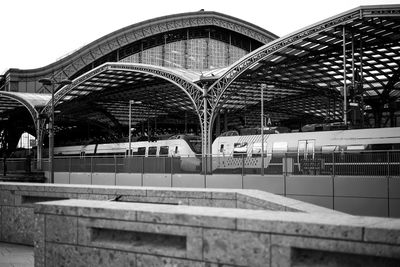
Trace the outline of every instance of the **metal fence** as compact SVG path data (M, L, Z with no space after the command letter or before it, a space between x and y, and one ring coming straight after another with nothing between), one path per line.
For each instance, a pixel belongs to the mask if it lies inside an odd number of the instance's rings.
M264 168L261 164L262 160L261 156L251 156L243 155L232 157L227 157L207 156L206 158L196 157L147 157L137 156L127 157L117 156L69 157L56 157L54 161L54 168L55 172L75 172L98 173L158 173L177 174L182 173L205 174L239 174L243 175L256 174L301 175L321 175L338 176L342 175L359 176L373 176L396 177L400 176L400 151L369 151L367 152L350 152L314 153L313 155L301 156L297 153L287 153L280 155L265 155L263 159L264 161Z

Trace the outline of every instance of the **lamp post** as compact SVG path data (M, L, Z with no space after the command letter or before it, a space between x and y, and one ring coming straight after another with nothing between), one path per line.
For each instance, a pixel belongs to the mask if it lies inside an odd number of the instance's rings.
M129 124L128 128L129 127L128 137L129 143L128 154L129 158L132 154L131 147L131 121L132 113L131 115L132 107L131 109L132 104L143 104L141 103L143 102L139 101L130 100L129 103Z
M64 86L73 83L69 80L63 80L59 82L49 78L44 78L39 80L39 82L43 84L47 91L48 90L47 86L50 86L51 98L51 113L49 117L49 124L48 128L49 132L48 137L49 135L49 172L50 176L49 179L50 183L54 183L54 92L55 94L54 86L58 84L58 86L57 90L62 87Z

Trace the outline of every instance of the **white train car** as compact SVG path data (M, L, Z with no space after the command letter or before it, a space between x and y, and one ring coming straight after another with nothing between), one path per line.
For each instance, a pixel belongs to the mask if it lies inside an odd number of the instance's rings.
M175 135L166 140L148 141L131 142L131 155L134 157L164 157L185 158L181 160L181 170L192 171L199 169L200 164L200 160L198 156L201 152L201 140L198 136L182 135ZM55 155L60 157L65 156L74 156L82 158L93 156L99 157L120 156L129 156L129 145L128 141L123 143L118 143L96 144L77 146L71 146L55 147L54 150Z
M381 128L363 129L313 132L305 132L274 134L264 134L264 167L267 168L273 157L282 157L285 153L296 154L297 162L299 162L303 159L313 159L316 153L331 153L337 151L354 151L352 152L371 150L387 150L400 149L400 126L393 128ZM230 169L244 166L246 168L261 168L261 135L235 135L233 136L220 136L214 141L212 147L213 157L213 169Z
M148 141L131 142L131 155L150 157L151 156L190 157L194 157L199 154L201 154L201 139L195 136L177 135L165 140L159 140L150 142ZM62 156L78 156L82 157L87 156L94 156L122 155L126 156L129 155L129 142L123 143L116 143L96 144L76 146L71 146L55 147L54 150L55 155Z

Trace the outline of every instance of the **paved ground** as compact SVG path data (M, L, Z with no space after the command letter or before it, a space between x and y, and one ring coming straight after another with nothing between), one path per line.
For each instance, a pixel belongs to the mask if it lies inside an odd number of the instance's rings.
M0 267L34 267L34 260L33 247L29 246L20 245L7 243L0 243Z

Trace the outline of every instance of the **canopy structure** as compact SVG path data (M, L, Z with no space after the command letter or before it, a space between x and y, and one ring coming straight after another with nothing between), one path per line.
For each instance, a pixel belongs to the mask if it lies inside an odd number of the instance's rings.
M260 100L261 88L264 87L265 112L277 123L300 127L307 123L316 123L341 121L354 127L379 127L399 125L400 77L400 5L389 6L367 6L354 9L325 20L278 39L249 54L234 64L208 89L214 96L211 102L213 117L220 110L240 109L249 117L260 121Z
M38 136L39 134L39 128L37 124L40 112L49 102L51 98L51 94L38 94L30 93L12 92L0 91L0 127L2 130L0 135L2 152L8 154L16 147L20 137L23 132L28 132L33 135Z
M102 54L97 53L98 47L91 43L79 52L67 57L71 60L62 60L53 66L25 74L35 76L37 80L48 75L49 70L56 68L51 77L56 81L67 78L73 83L61 88L55 93L56 145L67 145L71 141L82 143L126 141L129 131L136 135L161 135L179 132L201 134L203 139L203 153L209 153L213 136L225 130L260 126L261 114L266 113L272 124L286 126L294 130L310 123L339 123L351 127L377 127L398 126L400 122L400 5L359 7L322 21L278 39L273 35L250 24L213 12L195 12L196 19L191 20L189 14L170 16L125 28L99 40ZM51 112L51 102L39 111L45 115ZM12 78L9 83L4 83L3 88L13 89ZM45 121L41 120L40 133L44 133ZM127 129L130 116L134 130ZM34 83L38 92L44 88ZM131 100L132 113L128 114ZM261 113L261 100L265 109ZM127 44L130 37L133 43Z

